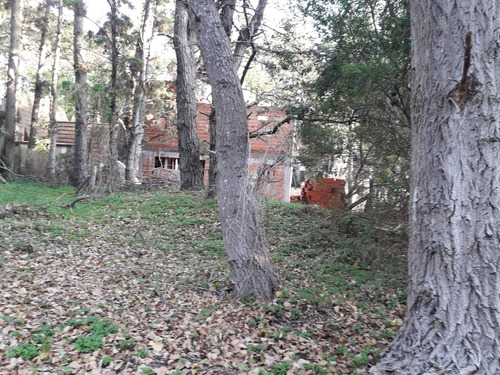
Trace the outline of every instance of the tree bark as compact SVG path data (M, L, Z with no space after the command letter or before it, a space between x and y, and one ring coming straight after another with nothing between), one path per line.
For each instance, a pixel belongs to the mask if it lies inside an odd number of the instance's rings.
M496 1L465 2L444 0L412 0L410 4L412 28L412 167L409 261L410 282L406 317L398 336L390 346L379 364L371 370L371 374L500 374L500 360L498 354L500 343L500 288L498 244L500 237L500 196L497 191L500 184L500 113L500 61L498 57L500 34L500 4Z
M234 61L234 65L237 72L241 66L245 52L252 42L259 29L263 19L265 8L267 4L267 0L259 0L256 10L251 19L248 19L247 9L244 5L244 12L246 24L239 32L238 38L233 53ZM236 0L226 0L221 5L221 21L226 35L230 40ZM209 158L209 178L208 197L212 198L216 196L217 188L217 154L211 152ZM210 144L210 150L215 149L217 126L215 113L212 107L209 124ZM243 83L244 76L239 80Z
M39 111L41 98L44 85L44 81L42 77L42 71L46 58L46 49L49 17L50 15L50 4L45 3L45 11L40 20L40 29L41 35L40 40L38 62L35 80L35 87L32 111L28 145L28 149L33 149L36 144L36 138L39 119Z
M80 1L74 3L73 7L74 13L74 68L76 96L75 131L74 159L73 178L73 182L74 186L79 186L86 180L88 173L87 145L88 109L87 74L87 67L83 56L84 50L84 19L86 15L85 4Z
M196 69L196 64L193 47L196 41L194 27L187 6L180 0L176 1L175 15L174 36L173 40L177 61L177 94L176 98L177 110L177 123L179 154L180 177L181 189L186 190L199 190L203 189L203 171L200 159L200 153L196 118L197 106L195 91Z
M208 184L207 197L212 199L217 197L217 165L216 142L216 133L217 131L215 115L215 110L216 109L212 108L209 117L209 134L210 140L209 151L209 159Z
M230 38L232 32L234 12L235 12L236 0L221 0L218 5L220 9L220 15L222 24L226 35Z
M47 172L50 177L54 178L56 174L56 156L57 128L58 128L56 119L58 96L58 90L57 86L58 82L59 64L61 50L62 26L63 0L58 0L58 16L56 36L54 50L54 57L52 69L51 94L50 117L49 138L50 136L49 152L47 164Z
M16 95L18 76L19 53L21 40L22 16L23 0L13 0L10 2L11 8L10 45L9 50L7 80L7 84L4 127L5 133L3 141L1 156L6 166L12 169L14 161L15 143L16 117Z
M224 30L213 0L187 0L186 2L194 12L199 23L200 48L212 88L212 95L216 111L217 131L217 141L216 150L218 157L218 201L225 251L233 275L237 296L252 296L265 300L272 299L278 283L275 271L270 261L267 246L257 218L255 199L252 193L248 164L249 158L249 144L246 111L242 90L234 65L234 59L231 53L230 44Z
M149 69L150 48L154 30L154 18L157 0L145 0L144 5L143 22L141 28L141 33L137 42L135 58L137 65L132 75L135 82L134 87L134 99L132 119L132 128L130 134L130 143L127 151L126 170L126 181L139 182L138 176L140 160L142 152L142 145L144 134L145 118L146 114L147 90L146 85Z
M117 106L118 94L118 47L117 43L118 33L117 27L119 0L107 0L110 8L109 18L110 17L111 42L111 66L110 89L110 96L108 120L109 126L109 142L108 146L109 164L109 169L107 181L107 189L110 191L114 191L119 177L118 164L118 142L117 138L118 114Z

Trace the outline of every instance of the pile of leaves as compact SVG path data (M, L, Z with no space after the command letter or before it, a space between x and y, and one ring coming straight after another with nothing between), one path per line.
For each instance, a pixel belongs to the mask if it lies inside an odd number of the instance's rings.
M0 204L0 367L4 374L345 374L365 374L395 334L402 321L405 297L405 234L393 223L384 223L358 215L330 212L317 207L262 201L261 210L262 224L266 230L272 257L281 277L281 287L272 303L236 300L232 293L233 287L224 254L216 203L199 194L160 191L132 192L79 202L72 211L60 207L63 202L73 200L66 188L54 189L22 183L1 186ZM37 199L21 193L37 190Z

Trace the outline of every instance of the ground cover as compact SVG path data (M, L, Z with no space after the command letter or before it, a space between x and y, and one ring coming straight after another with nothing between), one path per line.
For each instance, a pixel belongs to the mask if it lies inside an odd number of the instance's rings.
M202 194L187 194L163 190L123 192L113 196L80 201L72 211L59 206L74 199L70 188L53 188L30 183L18 182L0 186L0 374L365 374L397 331L404 313L406 267L405 262L406 240L402 224L375 216L349 215L304 205L261 202L261 220L266 230L273 260L279 270L282 285L273 302L238 301L233 298L231 278L225 261L215 201L206 199Z

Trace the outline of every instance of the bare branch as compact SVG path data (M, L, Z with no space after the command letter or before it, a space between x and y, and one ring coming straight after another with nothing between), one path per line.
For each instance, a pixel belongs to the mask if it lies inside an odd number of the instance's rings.
M258 138L262 136L271 135L276 134L280 128L280 127L286 123L290 123L290 122L292 118L293 117L289 116L277 123L275 125L273 128L268 130L264 132L259 132L260 128L261 129L269 123L264 124L263 126L256 130L252 132L250 132L249 137L250 139L254 138Z

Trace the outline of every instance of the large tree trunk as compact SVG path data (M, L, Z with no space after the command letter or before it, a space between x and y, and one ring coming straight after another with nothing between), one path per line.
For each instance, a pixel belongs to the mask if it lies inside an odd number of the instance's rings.
M499 244L500 236L500 163L500 61L498 57L500 34L500 2L494 1L412 0L411 4L412 28L412 61L414 72L412 79L412 168L409 263L410 281L406 317L400 332L378 365L372 369L372 374L500 374L500 310Z
M56 173L56 157L57 127L57 121L56 117L58 97L58 90L57 86L58 82L59 65L62 34L62 24L63 0L58 0L58 20L55 43L52 71L51 94L50 117L49 138L50 136L49 152L47 164L47 172L50 177L54 178Z
M19 52L21 40L22 12L23 0L13 0L10 2L11 8L10 46L9 50L6 99L5 106L5 116L4 125L5 135L3 140L3 144L1 156L5 165L12 170L14 160L15 144L16 116L16 95L18 75Z
M218 155L218 198L224 245L236 288L236 293L240 296L248 295L267 300L272 299L277 285L277 277L269 259L268 250L257 217L255 199L253 195L248 166L249 156L249 148L248 129L245 104L241 87L234 65L234 60L231 53L229 40L225 33L219 16L212 0L187 0L188 5L193 9L199 23L199 35L201 52L212 88L212 94L215 107L218 130L216 151Z
M84 45L83 27L86 14L85 5L83 2L75 2L73 6L74 14L74 66L76 97L75 132L74 159L73 178L74 186L79 186L86 180L88 173L87 144L88 111L87 76L87 67L83 57Z
M40 101L41 101L44 82L42 75L42 71L46 58L46 49L49 17L50 15L50 3L44 3L45 11L40 20L40 31L41 33L39 49L38 62L35 80L35 87L33 104L31 117L31 121L28 145L28 149L33 149L36 144L36 138L39 119L39 115Z
M196 98L195 91L196 69L196 63L194 55L195 31L194 26L191 21L188 9L182 0L177 0L175 9L174 44L177 60L177 94L176 98L177 108L177 124L181 189L186 190L198 190L203 189L203 171L200 159L200 154L196 118Z
M147 93L146 83L149 71L150 48L154 30L154 19L157 1L155 0L145 0L144 7L143 20L140 37L137 43L135 57L137 65L133 73L134 87L134 99L132 119L132 126L130 134L130 140L127 152L126 167L126 181L139 182L138 174L142 151L142 144L144 136L144 131L146 111Z

